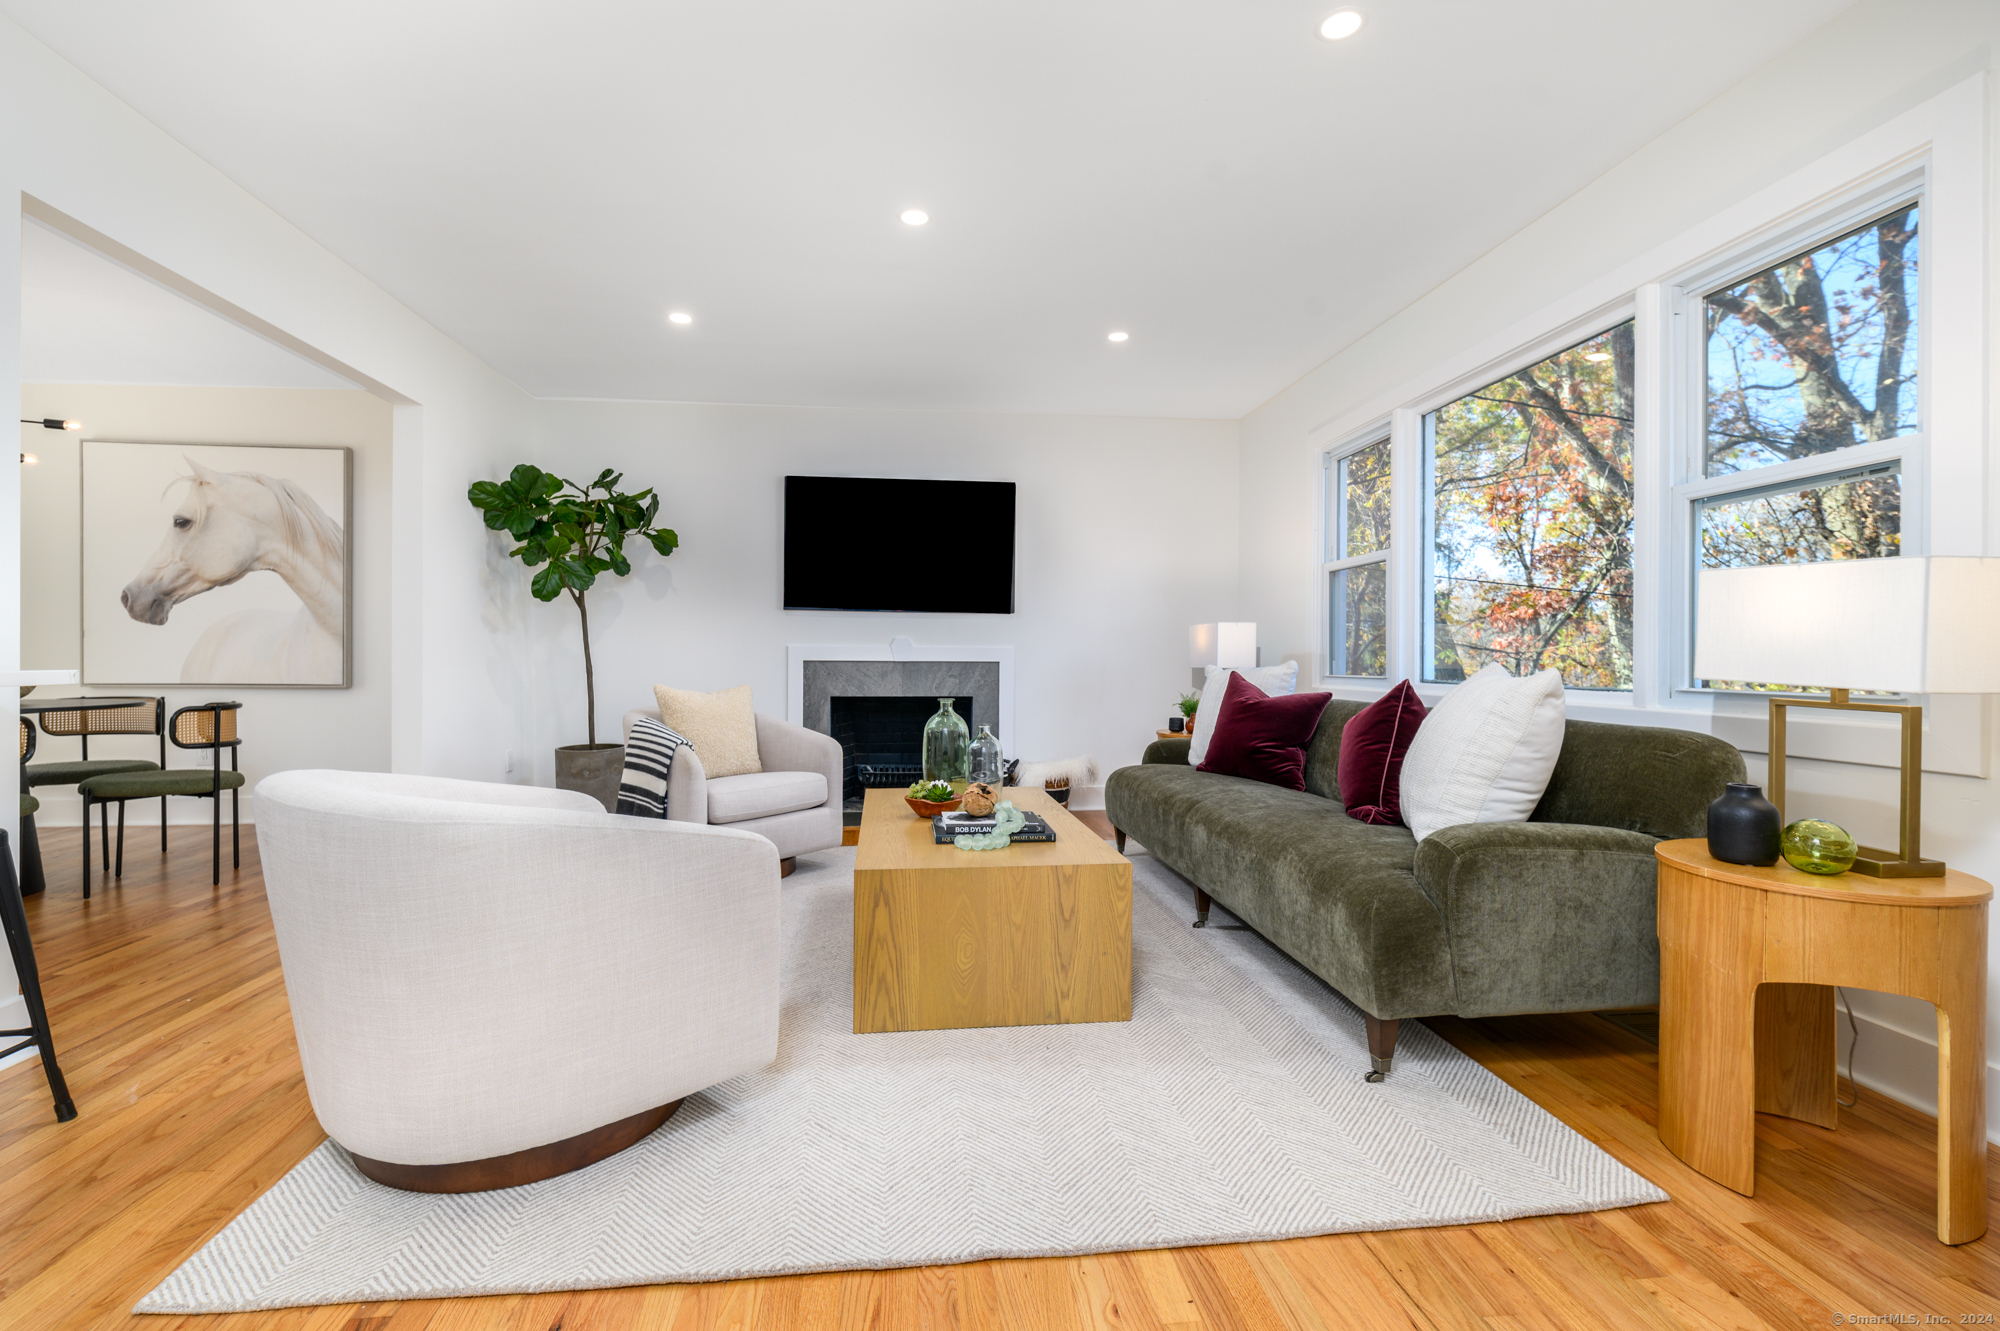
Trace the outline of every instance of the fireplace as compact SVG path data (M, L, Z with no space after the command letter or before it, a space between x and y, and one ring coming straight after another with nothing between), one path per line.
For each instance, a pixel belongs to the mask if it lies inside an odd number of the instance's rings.
M882 772L880 784L907 786L920 775L922 730L943 697L948 697L974 737L982 725L990 726L1006 750L1011 738L1011 722L1005 702L1011 699L1011 650L1003 648L910 648L905 642L902 656L892 660L888 651L855 647L791 647L791 720L839 740L843 749L843 800L850 825L858 822L864 792L859 767L916 769L907 774Z
M921 777L923 729L939 707L937 696L834 696L829 699L830 734L843 748L843 792L846 808L858 812L866 787L906 787ZM974 732L983 721L975 719L976 700L969 694L954 697L955 710Z

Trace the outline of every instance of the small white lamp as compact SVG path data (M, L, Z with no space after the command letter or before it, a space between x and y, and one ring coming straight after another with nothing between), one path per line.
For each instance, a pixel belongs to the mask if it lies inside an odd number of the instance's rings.
M1863 846L1853 866L1854 871L1884 877L1939 876L1946 866L1920 856L1922 706L1850 701L1851 689L1911 694L2000 692L2000 558L1899 556L1793 565L1703 570L1699 573L1694 671L1697 678L1831 688L1828 701L1771 697L1768 796L1783 813L1785 784L1785 718L1788 707L1892 713L1902 717L1900 840L1895 854Z
M1257 625L1253 622L1220 622L1190 626L1190 665L1198 670L1210 666L1239 669L1248 669L1257 667Z

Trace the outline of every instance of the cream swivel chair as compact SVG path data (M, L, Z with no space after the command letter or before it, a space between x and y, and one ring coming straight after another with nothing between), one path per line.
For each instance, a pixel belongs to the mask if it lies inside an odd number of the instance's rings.
M843 750L832 737L760 713L754 716L762 772L709 779L693 746L682 747L674 757L668 789L667 818L672 822L724 826L759 834L777 846L783 877L792 874L796 856L840 846L843 838ZM625 713L623 728L627 742L638 718L662 719L658 709L636 709Z
M739 831L610 815L588 794L407 775L297 769L265 778L253 792L259 848L308 1094L321 1124L366 1176L394 1187L427 1192L468 1192L527 1183L583 1167L637 1142L667 1119L685 1097L774 1060L779 1028L779 873L771 842Z

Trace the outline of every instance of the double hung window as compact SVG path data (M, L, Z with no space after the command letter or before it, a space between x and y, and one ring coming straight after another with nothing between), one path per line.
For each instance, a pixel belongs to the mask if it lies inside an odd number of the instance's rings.
M1320 580L1325 678L1454 684L1497 662L1517 676L1555 668L1568 689L1623 693L1635 708L1709 707L1689 693L1825 687L1831 681L1745 682L1694 677L1694 608L1701 569L1929 554L1936 544L1965 546L1983 525L1984 494L1941 484L1947 473L1979 476L1969 345L1979 345L1979 308L1955 288L1921 282L1925 217L1935 214L1930 258L1955 267L1962 204L1932 181L1932 167L1901 164L1867 179L1810 225L1774 211L1770 229L1726 257L1720 240L1688 239L1683 268L1623 295L1609 283L1540 347L1444 381L1433 395L1363 421L1325 453ZM1974 161L1969 130L1953 162Z
M1496 660L1517 676L1555 667L1571 689L1631 689L1633 668L1634 420L1634 326L1629 321L1431 411L1424 419L1429 615L1422 655L1423 679L1436 682L1460 681Z
M1903 550L1905 456L1921 447L1918 391L1919 205L1913 202L1709 294L1701 301L1706 374L1698 478L1679 488L1692 507L1695 564L1705 568L1893 557ZM1697 687L1736 689L1751 687L1735 681L1695 680Z
M1323 561L1323 580L1328 602L1330 674L1381 678L1387 674L1387 625L1388 562L1391 539L1391 442L1385 438L1328 460L1327 547Z

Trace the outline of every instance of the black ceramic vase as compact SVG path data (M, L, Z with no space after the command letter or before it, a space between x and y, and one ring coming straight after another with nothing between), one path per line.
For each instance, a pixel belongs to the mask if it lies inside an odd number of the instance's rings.
M1709 854L1715 859L1730 863L1769 867L1778 861L1780 854L1781 816L1776 806L1763 797L1760 786L1744 783L1729 783L1723 796L1712 802L1707 811L1707 842Z

